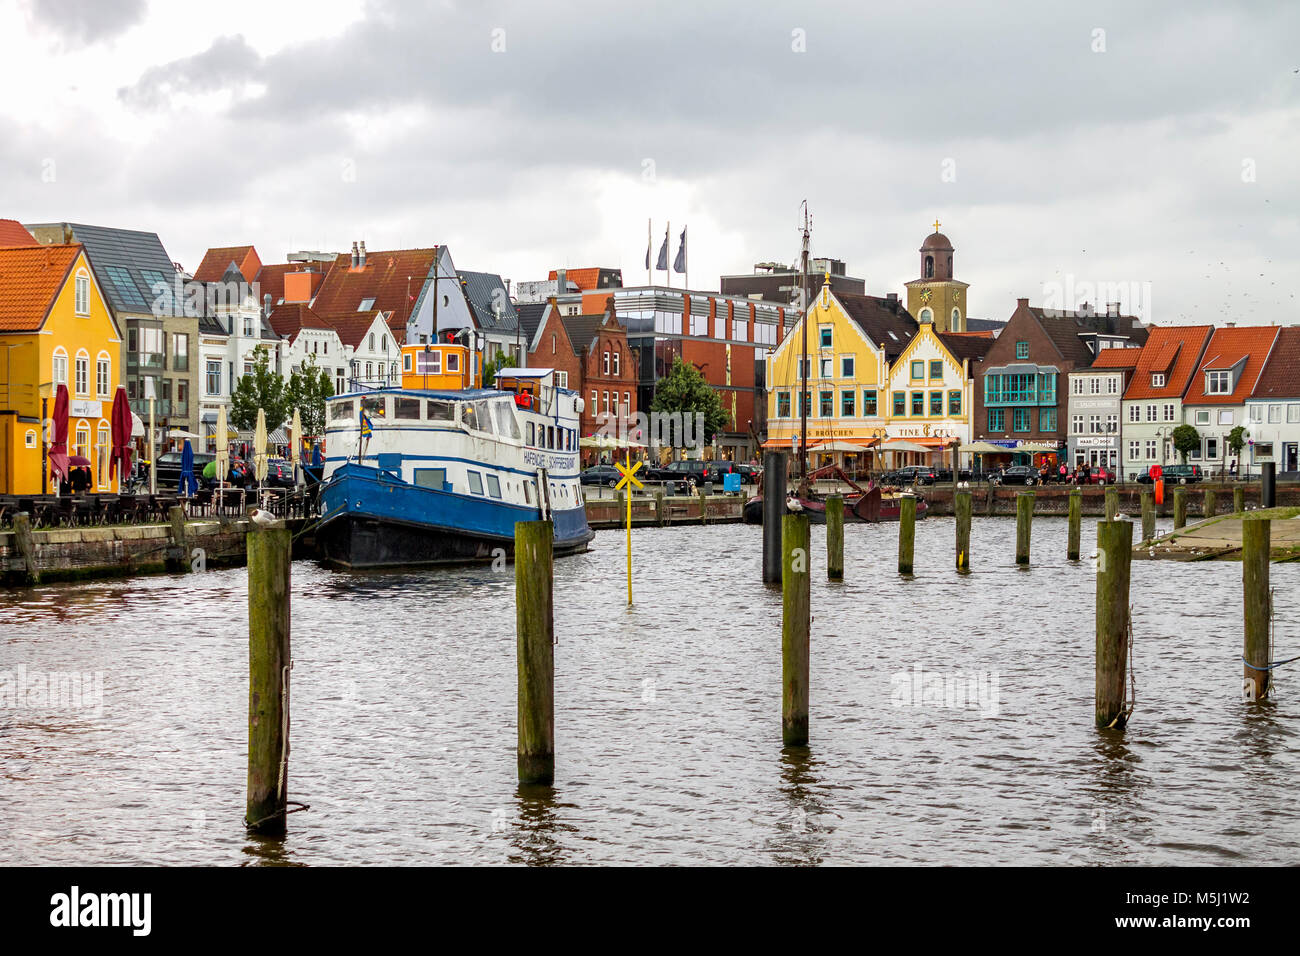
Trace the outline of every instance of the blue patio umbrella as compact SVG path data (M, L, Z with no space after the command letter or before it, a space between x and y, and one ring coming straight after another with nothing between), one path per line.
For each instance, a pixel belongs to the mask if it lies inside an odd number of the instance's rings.
M194 454L189 440L185 438L183 447L179 487L180 495L196 494L198 486L194 473Z
M320 448L319 443L313 444L312 455L312 463L313 467L319 467L321 464Z

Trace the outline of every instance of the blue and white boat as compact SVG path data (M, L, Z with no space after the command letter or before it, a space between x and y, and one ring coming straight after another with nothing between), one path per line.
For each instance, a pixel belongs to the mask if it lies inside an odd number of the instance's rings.
M588 525L579 476L579 419L583 400L573 391L556 386L550 369L503 369L494 388L413 387L425 384L454 385L468 357L463 347L438 345L404 349L403 385L350 392L327 400L326 456L316 541L322 559L338 567L357 568L478 562L513 554L515 522L551 519L556 556L586 551L594 535Z

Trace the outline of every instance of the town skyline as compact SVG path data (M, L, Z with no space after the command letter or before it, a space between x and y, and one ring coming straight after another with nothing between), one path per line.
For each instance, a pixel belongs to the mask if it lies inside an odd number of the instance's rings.
M1025 5L916 18L825 7L739 14L736 5L614 15L592 7L582 24L517 5L417 10L381 3L325 2L311 18L239 1L210 23L142 0L52 6L35 0L0 6L0 45L16 69L48 78L14 100L5 120L0 166L9 189L0 215L26 222L69 221L158 232L171 256L192 271L210 246L253 244L272 262L300 248L344 252L361 239L374 251L447 245L463 266L529 282L555 268L620 267L626 285L643 284L647 217L653 258L671 221L671 262L683 226L689 226L689 287L703 291L761 261L797 262L801 200L813 210L812 255L842 259L874 296L897 291L915 275L915 251L936 218L956 248L956 274L971 283L972 315L1005 320L1021 296L1040 303L1051 284L1129 284L1150 289L1152 323L1295 322L1300 267L1288 253L1300 236L1290 158L1300 144L1296 121L1300 82L1285 43L1300 15L1280 3L1243 12L1182 5L1178 17L1105 5L1044 20ZM456 37L434 56L415 38ZM1149 50L1172 47L1181 55L1156 61ZM1248 38L1250 56L1240 56L1232 37Z

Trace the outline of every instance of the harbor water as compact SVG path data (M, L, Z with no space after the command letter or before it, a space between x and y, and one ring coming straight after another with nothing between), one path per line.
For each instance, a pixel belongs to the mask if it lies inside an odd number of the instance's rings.
M357 574L294 563L290 799L307 803L280 842L244 834L247 722L247 608L244 569L0 592L0 683L0 771L0 864L966 864L1300 864L1300 814L1291 791L1300 774L1300 663L1278 670L1274 700L1255 706L1241 701L1241 565L1134 561L1132 576L1136 708L1127 731L1100 733L1093 727L1095 521L1083 522L1084 561L1066 562L1064 519L1035 522L1030 570L1014 567L1014 519L975 519L970 576L954 574L952 518L917 523L915 577L897 576L897 525L847 526L844 582L825 581L824 528L813 528L811 743L806 752L781 749L780 591L761 586L761 529L737 524L633 531L635 607L627 609L623 532L600 531L590 553L555 562L556 786L521 789L516 780L514 567ZM1272 566L1277 595L1276 659L1300 652L1300 563ZM78 707L46 691L68 675L100 675L103 699L86 690Z

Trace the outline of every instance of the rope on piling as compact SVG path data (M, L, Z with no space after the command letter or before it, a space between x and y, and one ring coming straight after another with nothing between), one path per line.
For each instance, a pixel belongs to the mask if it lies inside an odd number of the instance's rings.
M246 828L253 829L264 823L274 819L280 816L286 816L292 813L304 811L310 809L310 805L296 801L286 801L286 809L278 810L269 815L251 823L249 823L245 817L244 821ZM288 808L293 806L293 810Z
M1132 605L1130 604L1128 611L1126 627L1126 637L1128 664L1128 670L1130 681L1130 695L1124 706L1108 726L1108 730L1114 728L1118 725L1126 725L1136 707L1136 688L1134 650L1134 635L1132 623Z
M1260 667L1250 664L1243 655L1240 659L1250 669L1263 672L1272 670L1277 667L1281 666L1285 664L1300 660L1300 656L1294 657L1286 660L1274 661L1262 667Z

